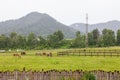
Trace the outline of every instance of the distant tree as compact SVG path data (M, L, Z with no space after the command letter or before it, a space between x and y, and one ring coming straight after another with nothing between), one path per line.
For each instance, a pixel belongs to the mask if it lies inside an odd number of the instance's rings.
M37 47L40 49L42 49L46 47L47 46L46 43L46 38L45 40L42 36L38 36L37 39Z
M80 31L77 31L76 33L76 37L80 37Z
M88 34L88 45L90 46L94 44L93 37L93 33L91 32L89 33Z
M47 38L47 46L50 47L54 48L58 45L56 45L57 42L54 35L48 35Z
M10 47L12 48L16 48L17 45L18 47L18 36L16 32L11 32L10 37Z
M18 36L18 48L25 48L26 46L26 37L19 35Z
M64 33L63 35L62 31L59 30L57 31L53 34L56 38L57 40L58 38L58 42L59 41L63 40L64 36Z
M93 44L96 45L98 44L100 34L99 33L98 29L94 29L92 32L93 36Z
M83 47L84 47L84 36L81 35L79 30L78 32L77 30L76 35L76 37L73 41L72 45L70 46L74 47L78 47L76 48Z
M59 47L62 43L61 43L64 38L64 36L62 32L63 31L57 31L52 34L47 36L47 43L49 47L55 48Z
M46 38L45 40L42 36L38 36L37 41L38 39L39 45L45 45L46 43Z
M34 33L30 33L28 36L27 40L27 44L29 47L30 48L34 48L36 46L37 40L36 35Z
M11 32L10 37L12 39L16 38L17 37L17 33L15 32Z
M77 31L76 33L76 37L74 41L74 46L79 47L81 46L81 38L80 31Z
M120 28L117 32L117 45L120 45Z
M115 36L114 31L108 29L104 29L102 32L103 40L104 46L111 46L115 45Z
M4 35L1 35L0 38L0 48L5 48L9 47L9 38Z
M97 47L104 47L103 38L102 34L101 36L100 34L98 42Z

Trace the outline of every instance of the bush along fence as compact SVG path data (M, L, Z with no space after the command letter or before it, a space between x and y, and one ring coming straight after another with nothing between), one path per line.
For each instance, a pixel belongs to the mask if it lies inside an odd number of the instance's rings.
M0 80L120 80L120 73L119 71L109 72L103 71L101 70L89 71L90 72L78 70L74 71L70 71L72 70L68 71L64 70L60 71L55 70L43 71L45 70L39 71L28 71L22 70L24 71L18 71L16 70L12 72L8 71L4 72L0 72ZM89 74L94 76L95 77L94 79L86 78L88 79L83 78L86 73L90 73Z
M120 55L120 49L108 50L90 50L84 49L82 50L68 50L57 52L57 56L65 56L63 55L72 56L105 56L103 57L108 56L112 56L110 57L115 56L119 57Z

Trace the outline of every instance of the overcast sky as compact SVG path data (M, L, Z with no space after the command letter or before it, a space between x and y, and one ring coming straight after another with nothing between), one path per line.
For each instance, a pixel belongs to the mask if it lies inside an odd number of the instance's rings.
M21 17L31 12L36 11L40 12L41 13L46 13L53 17L59 21L67 25L69 25L73 23L80 22L80 23L85 22L85 14L88 13L89 17L89 23L92 24L103 22L109 21L112 20L120 20L120 0L0 0L0 21L3 21L11 19L16 19Z

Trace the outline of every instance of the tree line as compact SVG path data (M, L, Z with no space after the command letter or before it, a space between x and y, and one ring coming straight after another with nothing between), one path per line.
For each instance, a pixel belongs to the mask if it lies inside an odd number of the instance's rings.
M0 49L19 49L17 48L22 49L47 49L64 48L84 48L85 46L85 35L80 33L80 31L77 31L76 33L76 37L73 39L65 39L64 37L64 33L63 35L62 31L59 30L55 32L54 33L47 36L46 38L41 36L37 36L33 33L31 33L27 36L23 36L19 34L18 34L15 32L11 32L9 36L3 35L5 34L0 35ZM104 29L101 34L98 29L94 29L94 30L88 33L88 47L102 47L115 46L119 46L120 44L120 29L116 31L118 32L115 35L115 32L109 29Z

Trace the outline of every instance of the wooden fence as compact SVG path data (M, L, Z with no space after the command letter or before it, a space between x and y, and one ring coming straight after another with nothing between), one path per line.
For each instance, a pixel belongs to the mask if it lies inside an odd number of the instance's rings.
M12 72L8 71L4 72L0 72L0 80L81 80L82 77L86 72L78 70L74 71L64 71L66 70L60 71L55 70L52 70L48 71L16 71ZM96 80L120 80L120 72L118 71L111 72L107 72L101 70L97 71L88 71L96 77Z
M120 50L119 49L105 50L88 50L85 49L81 50L67 50L58 52L57 55L60 56L67 55L68 56L72 55L73 56L115 56L119 57L120 55Z

